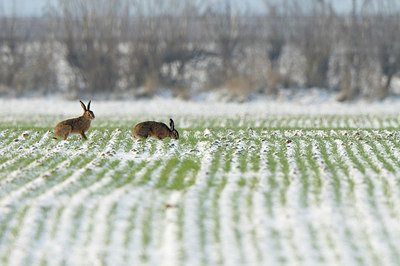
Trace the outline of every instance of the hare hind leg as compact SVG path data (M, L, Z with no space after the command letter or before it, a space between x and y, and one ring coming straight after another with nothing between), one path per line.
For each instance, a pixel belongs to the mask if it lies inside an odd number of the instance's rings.
M138 131L140 132L136 132L134 135L135 138L148 138L149 136L148 132L144 132Z
M85 140L87 140L87 138L84 131L83 131L81 132L80 133L81 137Z
M68 125L64 125L64 126L56 128L55 133L55 137L58 138L63 138L65 141L71 132L72 130L72 127Z
M72 127L70 126L68 126L68 130L65 130L63 136L63 137L65 141L71 132L72 130Z

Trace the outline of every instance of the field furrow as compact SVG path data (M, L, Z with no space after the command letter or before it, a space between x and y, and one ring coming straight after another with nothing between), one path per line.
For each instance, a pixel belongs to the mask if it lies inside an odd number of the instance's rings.
M181 136L179 140L157 139L138 140L131 137L132 128L120 127L119 120L134 125L135 119L127 117L122 120L103 119L88 132L88 141L83 141L79 136L72 136L66 141L53 139L53 134L43 121L55 121L54 117L40 117L42 122L31 120L19 128L13 125L24 121L22 117L13 122L5 121L0 130L0 265L243 265L400 265L400 143L395 128L399 126L399 119L391 115L376 116L372 115L274 115L269 117L253 119L248 116L237 116L206 119L202 117L177 117L175 121Z

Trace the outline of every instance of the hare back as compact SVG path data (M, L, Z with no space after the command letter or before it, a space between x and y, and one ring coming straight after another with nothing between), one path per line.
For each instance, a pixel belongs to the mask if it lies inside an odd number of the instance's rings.
M60 122L56 127L66 126L70 126L71 128L71 133L79 133L88 131L89 127L90 129L91 120L84 117L80 117L76 118L70 119Z
M167 125L164 124L164 123L152 121L145 121L147 122L142 122L136 125L133 130L133 136L140 138L155 137L161 139L169 136L170 134L170 130Z

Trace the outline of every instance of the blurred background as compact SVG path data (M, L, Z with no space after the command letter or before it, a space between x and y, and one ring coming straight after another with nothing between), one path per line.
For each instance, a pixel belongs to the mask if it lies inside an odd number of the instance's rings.
M207 0L0 0L0 97L27 97L49 95L58 95L70 99L95 95L113 99L136 98L148 98L159 95L190 99L204 93L223 91L230 100L245 100L258 95L276 95L282 89L306 89L316 88L336 93L337 101L349 101L357 98L382 99L398 93L398 76L400 68L400 1L394 0Z

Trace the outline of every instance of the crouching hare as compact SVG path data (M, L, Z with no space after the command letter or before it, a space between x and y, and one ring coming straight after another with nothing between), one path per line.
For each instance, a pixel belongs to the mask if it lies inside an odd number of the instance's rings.
M150 121L142 122L136 125L133 130L133 136L136 138L142 138L155 137L160 140L164 138L169 137L173 139L179 139L179 135L178 131L174 128L174 122L171 118L170 121L170 128L165 124L160 122Z
M55 128L55 138L62 138L65 140L67 139L68 135L73 134L80 134L83 139L87 139L85 133L90 127L91 122L95 117L94 113L90 110L90 107L91 101L88 102L87 109L86 107L82 101L80 101L82 107L84 111L83 115L79 117L63 121L57 124Z

